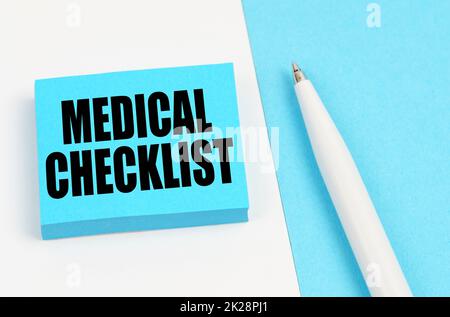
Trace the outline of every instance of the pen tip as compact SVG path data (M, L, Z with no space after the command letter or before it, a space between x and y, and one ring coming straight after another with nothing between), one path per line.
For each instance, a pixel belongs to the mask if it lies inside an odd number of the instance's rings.
M299 83L301 81L306 79L306 77L302 71L301 70L296 63L292 63L292 67L294 79L295 83Z

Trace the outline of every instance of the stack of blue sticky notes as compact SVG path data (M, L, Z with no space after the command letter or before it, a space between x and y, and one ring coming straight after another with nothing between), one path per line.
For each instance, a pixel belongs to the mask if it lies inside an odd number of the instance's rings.
M279 161L277 175L297 271L300 289L303 295L369 295L366 287L315 162L293 89L291 62L296 61L311 80L345 140L356 162L413 293L420 296L450 295L450 40L450 1L403 0L351 1L317 0L243 0L243 6L268 128L279 127Z
M236 91L232 64L211 65L109 73L37 80L35 86L41 222L42 238L48 239L117 232L229 223L247 221L248 200L244 164L242 157Z

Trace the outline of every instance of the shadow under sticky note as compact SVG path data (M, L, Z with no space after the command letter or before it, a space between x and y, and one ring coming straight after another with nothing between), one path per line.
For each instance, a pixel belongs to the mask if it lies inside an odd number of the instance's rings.
M290 63L295 60L313 82L352 153L413 292L417 296L448 296L450 292L450 162L449 158L450 148L450 60L448 56L450 49L450 1L433 2L400 0L395 1L379 0L374 4L369 1L291 0L282 1L260 0L242 0L266 121L269 128L278 127L280 132L278 180L302 296L356 296L369 295L366 287L316 165L294 93Z
M248 201L244 162L240 160L241 144L233 64L223 64L111 73L37 80L35 86L41 225L43 239L49 239L116 232L183 227L247 221Z

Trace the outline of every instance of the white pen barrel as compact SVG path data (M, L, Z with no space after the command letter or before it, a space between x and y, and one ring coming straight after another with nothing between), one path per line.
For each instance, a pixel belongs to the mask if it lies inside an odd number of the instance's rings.
M314 154L323 178L344 229L370 292L372 296L412 296L411 292L371 200L351 155L335 125L331 119L320 98L309 80L303 80L295 85L295 89Z

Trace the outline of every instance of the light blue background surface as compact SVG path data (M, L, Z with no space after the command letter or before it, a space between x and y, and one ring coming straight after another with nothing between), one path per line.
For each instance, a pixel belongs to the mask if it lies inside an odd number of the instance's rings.
M369 28L366 23L367 16L366 7L372 1L292 0L275 1L265 0L244 0L243 5L267 123L269 127L280 127L280 155L278 179L301 291L303 295L369 295L316 165L294 94L290 62L296 60L313 82L352 152L414 294L419 296L450 295L450 18L450 1L400 0L376 1L381 7L381 28Z
M79 225L72 232L96 233L96 223L87 224L82 222L115 218L114 223L98 222L98 232L127 230L129 224L134 224L128 229L139 229L200 224L211 224L246 220L248 204L244 163L237 161L231 162L232 184L222 184L218 159L214 160L215 174L215 182L209 186L204 187L197 185L192 177L192 170L198 168L197 164L190 161L192 187L140 191L139 179L135 190L130 193L120 193L116 188L113 194L96 195L95 176L94 172L94 195L88 196L72 197L70 186L68 195L61 199L53 199L47 194L45 168L45 160L50 152L59 151L68 155L69 151L102 148L111 148L111 157L114 149L123 145L133 148L137 157L137 146L164 143L177 144L182 138L173 138L170 133L167 137L160 138L154 137L148 129L148 138L137 138L137 131L132 139L116 141L98 142L64 145L63 141L61 115L61 100L128 95L134 101L134 94L144 93L145 101L152 92L161 91L167 94L172 105L174 91L188 89L190 97L191 106L195 115L193 89L202 88L204 92L206 119L213 124L214 131L202 134L185 135L189 145L195 140L203 138L209 140L222 137L227 127L235 128L239 127L239 121L233 69L233 64L212 65L111 73L38 80L36 82L36 113L38 142L41 225L68 224ZM235 153L240 153L240 135L234 134L234 148L229 150L231 156ZM60 226L53 230L52 237L65 236L64 231L69 229ZM157 166L163 182L163 174L160 148ZM131 217L140 217L149 221L147 225L134 221ZM169 215L168 221L159 216L153 220L141 216ZM179 163L174 161L174 176L179 177ZM138 167L125 167L125 172L138 172ZM106 177L108 183L115 183L113 174ZM172 111L164 112L163 117L172 116ZM106 125L106 131L111 131L111 122ZM108 158L105 163L112 164L112 158ZM104 107L105 112L110 113L110 107ZM218 152L213 148L213 154ZM94 167L96 161L92 158Z

